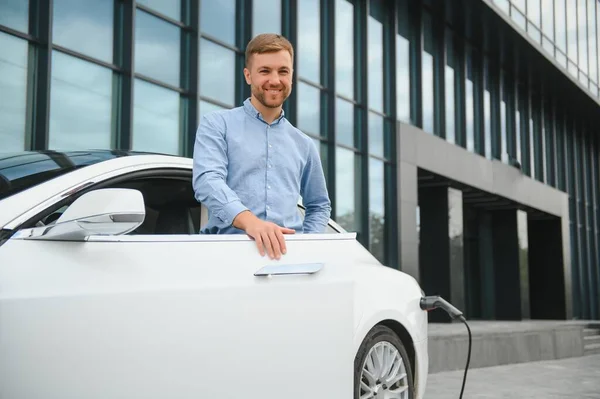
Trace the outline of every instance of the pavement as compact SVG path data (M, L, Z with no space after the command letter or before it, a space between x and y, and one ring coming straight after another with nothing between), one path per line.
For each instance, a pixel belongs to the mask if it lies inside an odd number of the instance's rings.
M600 355L591 355L564 359L524 363L472 369L468 371L463 399L535 399L600 399ZM435 373L429 375L424 399L459 399L464 370Z

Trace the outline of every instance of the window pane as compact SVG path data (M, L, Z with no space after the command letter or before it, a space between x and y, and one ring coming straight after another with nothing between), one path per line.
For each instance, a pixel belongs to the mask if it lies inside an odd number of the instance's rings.
M465 100L466 122L466 148L470 151L474 151L474 99L473 95L474 85L473 86L472 55L471 48L467 47L466 77L465 86Z
M200 23L202 32L215 37L231 45L235 45L236 10L236 0L222 0L216 1L200 1Z
M226 109L217 105L204 101L200 100L199 103L199 115L201 116L210 112Z
M567 62L566 55L559 50L557 50L555 54L555 56L559 64L565 68L567 67Z
M585 0L577 2L578 14L578 41L579 67L586 75L588 72L588 58L587 29L587 25L586 6L587 2Z
M136 79L134 87L133 150L147 151L171 154L179 154L179 93Z
M542 39L542 45L544 49L550 56L554 56L554 44L545 36L543 36Z
M383 20L383 13L382 6L379 1L371 0L370 15L368 19L368 102L371 109L383 112L383 25L381 21Z
M511 15L511 17L516 24L518 26L523 29L526 29L526 19L524 14L514 8L512 8Z
M576 63L570 60L568 62L568 70L571 75L576 79L578 78L578 69Z
M521 12L525 13L526 9L526 1L528 0L512 0L513 5L517 7L518 7Z
M491 127L491 97L489 89L484 90L484 132L485 148L484 150L486 158L491 159L492 157Z
M533 151L532 156L532 161L535 165L535 178L540 181L543 181L543 152L542 143L543 139L542 120L542 110L539 104L539 97L535 97L535 106L532 106L533 118L533 126L531 134Z
M50 124L49 131L49 149L111 149L112 72L108 69L53 50L52 58Z
M454 80L455 77L454 72L455 61L453 47L453 37L452 32L447 28L446 33L447 63L445 67L445 106L446 128L446 138L448 142L455 143L455 103Z
M508 160L507 147L507 135L506 112L506 101L504 97L501 101L500 114L500 128L501 138L500 159L505 162L509 161Z
M559 48L564 52L566 52L566 23L565 0L554 0L555 29L556 39L555 37L555 42L558 48Z
M155 11L180 22L181 18L181 0L136 0L137 3L148 7Z
M235 104L235 53L232 51L205 39L201 39L200 44L199 62L200 68L200 85L199 90L201 95L206 96L232 106Z
M543 10L542 19L542 31L550 40L554 39L554 12L553 0L541 0L541 9Z
M135 66L136 72L172 85L180 87L180 28L168 23L140 10L136 10L136 16L135 39Z
M298 52L297 60L299 76L317 83L321 83L320 74L320 0L303 0L298 3Z
M541 31L531 23L530 22L526 25L528 25L528 29L529 35L533 40L539 44L541 44Z
M368 127L369 131L368 133L369 149L369 153L376 156L384 157L384 120L382 116L374 113L369 113Z
M254 36L262 33L281 33L281 0L261 0L252 2L253 10L253 16L252 20L253 34Z
M354 39L353 35L354 29L354 22L353 20L354 8L352 4L346 0L335 0L336 10L336 21L335 28L336 32L335 39L336 91L349 98L354 98L354 86L353 82L354 64L353 60L354 52Z
M24 32L28 32L28 16L29 0L0 0L0 25L4 25L16 30Z
M369 243L370 251L382 264L385 260L385 205L384 196L385 192L384 185L384 162L370 158L369 163L369 208L370 238Z
M509 1L507 0L494 0L494 2L504 13L508 14L509 12Z
M26 41L0 32L0 74L0 119L0 134L1 152L16 151L21 151L25 149L26 94L27 86L27 61L28 45Z
M329 180L328 165L327 161L328 157L328 144L323 142L319 142L319 140L314 139L312 140L316 143L315 144L319 150L323 172L325 176L327 183Z
M522 165L521 150L521 132L520 134L521 128L521 121L520 114L519 110L516 111L515 130L515 135L516 153L516 157L518 162Z
M353 104L338 98L336 101L336 139L337 143L343 144L354 147L354 108Z
M568 56L571 60L576 61L577 59L577 24L576 3L573 1L567 1L567 29L568 51Z
M410 58L409 27L409 23L407 14L404 9L400 9L398 17L398 34L396 38L396 86L397 116L400 121L410 122Z
M544 171L545 182L555 187L554 167L555 161L554 163L553 133L551 109L550 109L548 104L544 104L544 108L542 124L542 151L543 163L542 163Z
M484 144L484 156L488 159L492 159L492 137L491 131L492 127L491 120L491 88L490 65L490 61L488 57L484 55L484 84L483 101L484 137L483 136Z
M534 122L532 117L530 117L529 122L529 146L530 168L530 177L534 178L535 174L535 150L534 127Z
M466 109L466 148L470 151L474 151L474 104L473 91L474 87L471 79L467 78L465 87L466 93L465 105Z
M353 151L337 147L336 152L336 222L349 231L356 231L355 212L355 155Z
M424 47L422 55L422 106L423 130L430 133L434 133L434 69L433 46L432 27L431 16L427 13L423 13L423 25Z
M598 83L598 75L597 64L598 58L597 49L597 36L595 12L596 0L588 0L588 11L587 15L588 21L588 29L589 27L588 36L589 57L590 69L590 77L593 82Z
M107 62L112 64L113 58L113 14L114 6L113 1L107 0L54 0L53 43Z
M528 0L527 3L527 15L530 21L534 24L539 28L541 26L540 9L540 0Z
M303 82L299 82L298 87L298 128L305 133L310 133L316 135L320 135L320 90Z

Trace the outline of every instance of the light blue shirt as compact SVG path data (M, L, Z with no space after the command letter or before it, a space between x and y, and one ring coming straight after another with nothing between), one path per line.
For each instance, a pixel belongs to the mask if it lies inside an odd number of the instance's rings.
M245 233L231 225L233 220L241 211L249 210L260 219L272 222L280 226L295 229L297 233L323 233L330 217L331 207L319 154L315 145L310 138L288 122L283 113L269 125L247 98L242 106L229 110L215 111L202 116L197 132L194 149L193 184L196 199L208 208L208 223L201 229L201 233L214 234ZM301 197L306 210L303 221L297 205Z

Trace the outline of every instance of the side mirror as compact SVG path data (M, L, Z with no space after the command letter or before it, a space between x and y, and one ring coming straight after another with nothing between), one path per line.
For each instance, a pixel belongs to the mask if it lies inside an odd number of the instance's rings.
M34 228L20 232L19 237L27 239L64 240L84 241L89 235L121 235L132 231L142 224L145 218L145 207L143 197L139 191L130 189L118 189L101 189L89 192L83 195L70 205L66 210L56 221L53 225Z

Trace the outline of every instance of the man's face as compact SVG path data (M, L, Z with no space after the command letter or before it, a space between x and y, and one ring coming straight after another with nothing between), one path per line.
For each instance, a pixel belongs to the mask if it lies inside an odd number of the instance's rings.
M250 57L248 67L244 69L244 74L247 82L251 87L252 94L260 103L269 108L279 108L291 93L292 79L293 70L291 56L288 51L282 50L275 53L254 54Z

